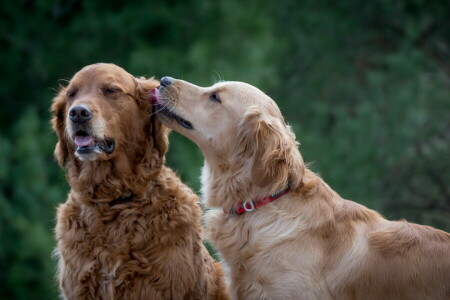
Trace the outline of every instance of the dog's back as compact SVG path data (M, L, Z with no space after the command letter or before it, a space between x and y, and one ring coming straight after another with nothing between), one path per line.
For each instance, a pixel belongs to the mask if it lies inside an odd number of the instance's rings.
M347 225L355 233L347 247L332 256L336 263L330 265L326 273L327 282L334 298L339 299L450 299L450 234L430 227L410 223L403 221L390 221L380 218L375 221L367 223L359 222ZM366 207L362 207L358 209L369 211Z
M319 178L307 171L311 184L306 183L304 188L286 195L280 200L257 210L240 216L229 216L219 211L211 211L208 216L208 234L223 257L230 270L232 280L231 291L241 299L450 299L450 234L427 226L417 225L402 221L397 222L385 220L376 212L354 202L342 199Z

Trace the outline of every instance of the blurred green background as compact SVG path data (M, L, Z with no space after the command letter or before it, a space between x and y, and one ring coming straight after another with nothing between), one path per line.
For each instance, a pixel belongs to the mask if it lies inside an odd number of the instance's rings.
M431 225L450 231L450 2L446 0L427 1L423 0L270 1L240 0L212 1L126 1L19 0L1 2L0 7L0 260L0 299L57 299L57 285L54 279L55 263L50 256L54 245L53 231L56 206L65 200L68 189L63 172L51 157L56 139L49 126L49 107L56 88L85 65L97 62L114 62L137 76L172 76L207 86L219 80L240 80L256 85L275 99L297 135L305 161L344 197L380 211L389 219L405 218L410 221ZM202 155L191 142L173 132L167 161L193 189L198 191Z

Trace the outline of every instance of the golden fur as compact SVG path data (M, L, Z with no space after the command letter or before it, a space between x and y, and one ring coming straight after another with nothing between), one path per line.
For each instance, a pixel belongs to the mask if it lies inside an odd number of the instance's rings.
M205 157L202 179L204 202L212 209L207 216L208 235L224 260L231 283L231 293L236 299L450 299L450 235L443 231L402 221L388 221L376 212L354 202L343 199L318 176L305 167L293 132L286 124L275 102L255 87L240 82L221 82L207 88L201 88L181 80L173 80L171 84L159 89L158 105L168 110L170 114L162 112L161 118L165 124L194 141L201 149ZM254 211L238 215L227 214L238 202L263 197L285 189L289 181L292 185L291 191L279 199ZM180 127L179 118L189 121L193 129Z
M149 95L151 90L159 85L158 81L151 79L137 79L121 68L111 64L96 64L85 67L74 76L67 87L62 87L52 103L53 116L52 125L58 137L55 153L58 163L67 170L67 179L71 188L66 202L58 207L56 231L57 247L55 252L59 260L59 270L58 275L62 296L66 299L227 299L221 268L209 255L201 240L200 210L197 196L168 168L163 165L168 145L168 129L153 117L149 117ZM74 136L79 128L83 128L99 142L109 139L115 140L115 149L111 154L98 150L88 154L78 153ZM81 127L72 123L68 116L71 108L76 105L86 105L93 111L93 118Z

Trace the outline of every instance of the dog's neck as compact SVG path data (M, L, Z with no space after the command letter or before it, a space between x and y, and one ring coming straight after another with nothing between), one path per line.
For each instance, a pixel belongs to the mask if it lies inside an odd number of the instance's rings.
M206 160L202 169L201 184L202 182L202 197L207 207L216 208L220 208L226 211L232 211L238 203L266 196L271 194L272 187L270 186L263 188L258 187L253 184L250 175L242 171L244 166L238 166L224 162L220 163L216 161L212 162Z
M136 195L142 195L148 188L152 181L159 173L165 158L157 156L152 147L147 147L142 154L136 150L131 152L130 149L120 152L112 158L108 160L85 161L81 161L74 157L71 163L76 166L69 169L68 180L73 190L80 195L82 199L87 199L91 202L109 202L123 197L129 193Z
M261 198L273 194L273 186L269 186L262 188L256 186L251 179L250 174L242 172L244 166L233 166L224 162L218 164L216 159L212 162L206 160L202 169L201 184L202 200L208 208L219 208L225 211L233 211L238 203ZM304 179L300 185L293 187L290 193L297 194L296 199L302 199L306 202L312 199L315 201L321 199L327 202L332 198L340 198L337 193L326 184L320 177L310 170L305 168Z

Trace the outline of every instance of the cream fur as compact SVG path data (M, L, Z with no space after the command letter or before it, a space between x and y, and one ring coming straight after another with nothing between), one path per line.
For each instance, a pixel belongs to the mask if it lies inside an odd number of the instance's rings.
M172 112L191 122L193 130L184 129L172 118L162 117L163 122L195 142L201 149L205 157L205 165L202 172L202 193L206 205L212 208L206 216L208 236L222 257L231 283L231 291L235 299L450 299L450 234L427 226L412 224L405 221L388 221L376 212L356 203L342 198L319 177L305 167L292 131L286 124L275 102L255 87L240 82L223 82L207 88L201 88L181 80L176 80L161 91L160 102L170 108ZM222 212L232 210L238 202L265 196L281 190L288 182L292 182L292 191L278 200L251 212L238 216ZM212 103L208 98L215 93L221 101Z

